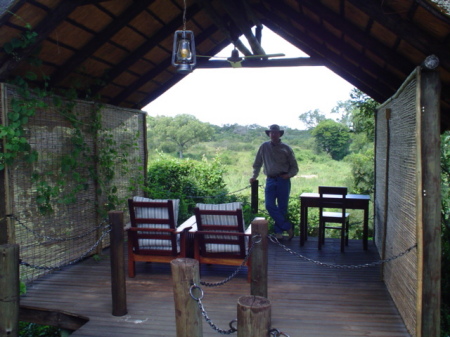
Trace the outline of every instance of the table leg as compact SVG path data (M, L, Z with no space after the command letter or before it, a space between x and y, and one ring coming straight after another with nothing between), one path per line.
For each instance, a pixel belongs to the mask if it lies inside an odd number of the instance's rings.
M300 221L300 246L303 246L305 242L306 238L306 233L307 215L307 208L302 205L301 204Z
M364 216L363 235L363 248L364 250L368 250L368 215L369 209L368 204L364 209Z

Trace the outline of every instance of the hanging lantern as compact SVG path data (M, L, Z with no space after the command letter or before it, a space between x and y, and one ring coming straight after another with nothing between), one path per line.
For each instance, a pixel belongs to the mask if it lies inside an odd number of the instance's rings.
M188 30L183 30L179 31L176 31L174 35L173 51L172 56L172 64L177 68L177 72L184 75L189 73L193 71L193 69L196 64L195 44L193 32Z

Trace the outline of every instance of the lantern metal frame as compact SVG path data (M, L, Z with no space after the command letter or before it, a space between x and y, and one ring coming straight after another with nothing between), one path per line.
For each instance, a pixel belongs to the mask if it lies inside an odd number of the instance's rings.
M188 30L177 30L174 35L173 47L172 58L172 65L176 67L178 73L183 74L187 74L193 71L196 64L196 59L195 44L194 35L192 31ZM180 51L179 49L180 45L183 41L188 43L189 47L190 57L184 57L180 56Z

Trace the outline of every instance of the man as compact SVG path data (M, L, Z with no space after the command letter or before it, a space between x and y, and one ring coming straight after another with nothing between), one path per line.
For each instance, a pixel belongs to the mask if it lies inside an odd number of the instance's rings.
M283 231L288 232L288 239L291 240L294 234L292 224L286 219L291 185L290 179L298 173L298 165L291 147L281 142L280 138L284 133L277 124L273 124L265 132L270 137L270 141L265 142L260 146L253 165L253 175L249 182L252 183L256 180L260 172L262 166L264 166L264 173L267 177L265 189L265 206L268 212L275 222L274 230L277 238L281 240Z

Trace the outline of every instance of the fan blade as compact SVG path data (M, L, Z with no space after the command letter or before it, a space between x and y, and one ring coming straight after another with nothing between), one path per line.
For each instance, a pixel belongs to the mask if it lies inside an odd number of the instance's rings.
M244 56L244 58L262 58L268 58L279 57L283 57L286 55L282 53L277 53L279 54L274 54L258 55L254 55Z

